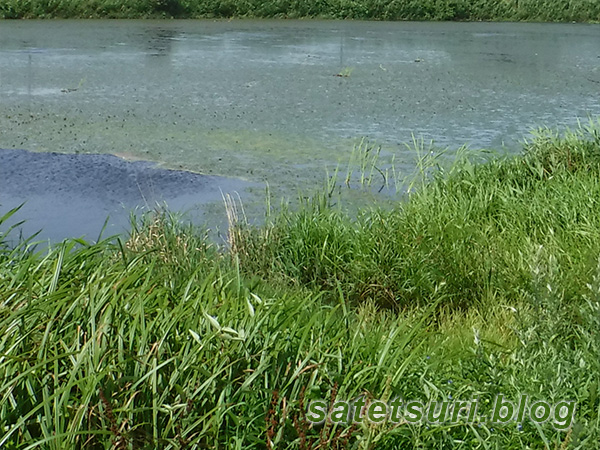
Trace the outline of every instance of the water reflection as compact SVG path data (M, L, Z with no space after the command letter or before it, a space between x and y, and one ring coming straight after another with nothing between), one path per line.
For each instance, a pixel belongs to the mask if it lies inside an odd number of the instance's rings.
M29 99L31 97L33 78L33 71L32 56L30 53L28 56L27 77L27 89Z
M179 33L175 30L167 28L153 28L146 29L143 34L143 38L145 41L145 50L146 54L154 57L169 56L173 50L173 44Z

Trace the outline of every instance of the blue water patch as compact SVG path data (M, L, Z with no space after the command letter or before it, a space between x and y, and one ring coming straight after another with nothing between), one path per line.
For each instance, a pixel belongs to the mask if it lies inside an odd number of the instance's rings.
M127 161L114 155L39 153L22 150L0 150L0 216L15 206L25 203L11 223L26 220L19 230L25 237L41 230L39 239L57 241L67 238L82 237L91 240L97 239L107 219L104 235L120 234L128 229L131 211L140 213L167 205L171 211L187 212L190 220L201 221L206 206L221 201L223 193L242 192L251 184L237 179L204 175L185 171L163 169L148 161Z

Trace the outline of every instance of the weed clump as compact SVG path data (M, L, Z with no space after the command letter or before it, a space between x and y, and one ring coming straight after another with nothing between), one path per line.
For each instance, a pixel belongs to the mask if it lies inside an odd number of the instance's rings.
M474 164L471 156L460 154L451 166L432 172L424 166L419 187L390 209L364 208L353 218L333 204L329 195L321 194L305 201L295 210L285 209L264 227L253 228L238 224L235 252L245 270L271 279L289 280L300 285L310 285L337 297L339 290L354 303L371 300L384 307L401 308L426 305L437 299L442 299L440 306L455 308L484 307L500 300L516 305L532 291L531 262L541 246L558 260L560 284L571 295L578 295L594 273L596 256L600 253L600 185L597 180L600 173L600 143L596 128L590 127L560 136L546 131L526 145L522 156L497 158L482 164Z
M0 241L0 447L12 450L35 446L47 448L214 448L295 449L349 448L366 449L427 448L592 448L600 440L598 383L600 340L600 221L597 135L594 128L560 136L548 133L527 145L523 155L473 164L472 158L459 157L453 165L423 170L421 180L391 209L369 208L351 217L336 205L332 187L295 209L285 208L263 227L248 227L230 200L231 244L219 249L196 231L161 212L136 222L128 239L107 239L95 244L72 239L40 251L30 239L12 246L3 233ZM452 399L478 399L483 413L499 393L516 400L523 393L552 401L576 400L577 414L569 429L555 429L550 422L497 425L484 421L433 425L400 423L308 424L305 407L313 400L418 399L424 403ZM0 217L0 226L19 211L15 209Z

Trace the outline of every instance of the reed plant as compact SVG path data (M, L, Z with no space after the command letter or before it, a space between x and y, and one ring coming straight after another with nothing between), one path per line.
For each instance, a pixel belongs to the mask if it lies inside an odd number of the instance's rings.
M246 229L247 243L240 255L243 267L295 281L335 293L341 285L345 296L356 303L373 298L380 306L398 308L428 304L433 297L445 296L443 304L454 308L483 307L499 299L514 304L524 299L532 289L531 261L541 248L556 256L560 268L561 286L574 296L592 279L600 243L600 210L597 204L600 186L597 181L600 164L600 142L594 124L560 136L548 130L541 130L533 142L525 143L524 154L519 157L499 157L481 165L465 151L458 151L451 166L428 152L420 155L420 175L412 180L393 184L409 188L404 200L390 209L364 208L353 219L328 192L311 197L296 209L285 208L266 226ZM367 176L354 177L369 180L377 163L371 160L367 165ZM349 184L353 173L350 168L344 184ZM364 158L359 158L359 167L364 168Z
M232 246L220 247L164 210L135 220L129 236L107 238L96 243L71 239L47 248L28 240L12 243L3 233L0 249L0 447L8 449L135 448L378 449L595 448L600 439L600 397L598 393L600 304L599 198L600 142L595 125L559 135L547 130L526 145L522 156L494 158L480 165L461 153L453 164L422 172L422 177L393 209L367 208L352 217L345 213L334 194L344 180L330 181L322 193L272 214L270 223L251 228L229 198ZM479 398L481 408L488 411L496 393L515 399L522 393L556 402L565 399L578 402L574 425L557 431L550 423L492 424L487 421L432 424L309 424L304 410L312 399L395 398L434 400ZM0 228L17 214L15 209L0 217Z

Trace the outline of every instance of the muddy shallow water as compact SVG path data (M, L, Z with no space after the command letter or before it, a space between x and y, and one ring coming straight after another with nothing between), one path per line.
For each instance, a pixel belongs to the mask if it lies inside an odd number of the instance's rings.
M22 21L0 23L0 148L17 148L43 152L117 154L132 159L152 160L164 167L232 177L260 183L268 182L276 196L313 185L349 155L353 145L363 136L381 145L385 154L395 154L398 165L413 159L404 145L415 135L443 146L517 150L519 140L536 126L574 126L578 119L600 116L600 25L480 23L414 23L240 20L234 21ZM246 200L262 202L261 189ZM43 191L45 180L34 180Z
M172 209L183 212L186 219L199 223L206 219L203 215L208 204L222 201L222 196L226 193L242 192L251 184L235 179L195 174L187 171L168 170L157 168L155 164L139 161L133 162L111 155L77 155L50 153L37 153L21 150L0 150L0 203L4 212L23 203L22 209L5 225L11 225L22 220L26 221L22 227L23 236L28 237L44 228L40 238L57 242L68 237L84 237L90 240L96 240L103 231L104 238L125 232L129 227L130 212L134 211L139 218L145 211L156 209L168 204ZM223 233L226 224L219 223L220 228ZM107 219L107 226L102 230Z

